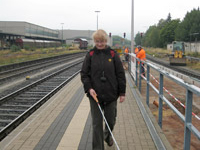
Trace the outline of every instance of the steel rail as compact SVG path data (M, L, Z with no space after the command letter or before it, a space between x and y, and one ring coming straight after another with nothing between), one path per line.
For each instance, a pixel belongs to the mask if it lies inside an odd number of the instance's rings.
M54 66L60 63L71 60L77 57L81 57L79 56L85 53L78 53L74 55L65 55L65 57L62 56L58 57L57 56L53 59L54 58L49 58L49 61L48 59L40 60L37 62L30 62L30 64L26 63L26 65L20 66L13 69L11 69L4 71L0 72L0 83L2 83L13 78L16 78L31 72L37 71L37 70L45 68Z
M199 80L200 80L200 73L197 73L195 72L182 67L176 66L171 66L170 64L163 61L159 59L153 57L149 55L146 55L147 59L151 61L159 64L164 66L168 68L176 71L188 76L190 76Z
M17 115L13 116L13 120L9 118L9 119L6 120L0 119L0 125L4 127L0 130L0 140L1 140L7 135L23 121L29 116L45 102L51 97L60 89L65 85L74 77L79 73L80 67L82 60L81 60L64 68L41 79L23 88L19 89L19 90L0 99L0 111L2 110L6 110L6 108L9 104L10 101L12 105L12 108L14 105L14 109L8 109L11 111L22 111L22 114L21 112ZM19 106L28 106L30 105L30 107L22 109L16 109L18 105ZM42 87L48 87L49 84L50 88L46 88L49 89L45 91L40 89ZM11 112L8 112L11 114L6 114L6 111L4 116L12 116ZM38 90L39 92L38 96L34 96L34 93L38 94ZM10 122L6 125L5 123L6 121ZM20 99L18 104L17 99L17 97L19 99ZM21 104L22 101L24 101L22 105ZM33 97L33 99L30 98ZM35 103L30 103L33 102Z

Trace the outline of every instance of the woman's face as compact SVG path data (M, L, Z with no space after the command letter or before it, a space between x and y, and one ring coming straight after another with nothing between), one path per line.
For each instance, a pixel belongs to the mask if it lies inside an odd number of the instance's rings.
M95 45L97 49L101 50L106 48L107 41L103 40L100 40L98 39L94 41Z

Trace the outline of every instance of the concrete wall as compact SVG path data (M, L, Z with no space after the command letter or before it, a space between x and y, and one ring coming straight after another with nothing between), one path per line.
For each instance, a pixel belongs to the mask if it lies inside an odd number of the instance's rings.
M200 54L200 42L196 42L192 43L185 43L186 46L185 49L187 52L199 52Z
M194 43L185 42L185 51L188 52L196 52L200 53L200 42L192 42ZM172 50L172 44L168 44L167 46L167 50Z
M12 22L8 21L0 21L0 27L1 33L18 34L16 35L25 35L25 22L14 22L10 21Z

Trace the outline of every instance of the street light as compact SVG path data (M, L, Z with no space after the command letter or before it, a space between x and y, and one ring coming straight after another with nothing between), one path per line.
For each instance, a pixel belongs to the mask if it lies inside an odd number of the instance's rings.
M61 23L62 27L62 47L63 45L63 27L64 23Z
M132 8L131 21L131 52L134 53L134 0L132 0Z
M95 11L96 14L97 12L97 31L98 29L98 13L100 13L100 11Z

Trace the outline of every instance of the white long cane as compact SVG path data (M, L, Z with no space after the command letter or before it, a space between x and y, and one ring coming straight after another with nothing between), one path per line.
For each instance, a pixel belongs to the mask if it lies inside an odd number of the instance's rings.
M113 139L113 141L114 141L117 148L117 150L121 150L120 149L114 137L114 135L113 135L111 130L104 115L99 103L98 99L97 99L96 95L92 95L93 99L96 101L100 111L106 124L111 135Z

